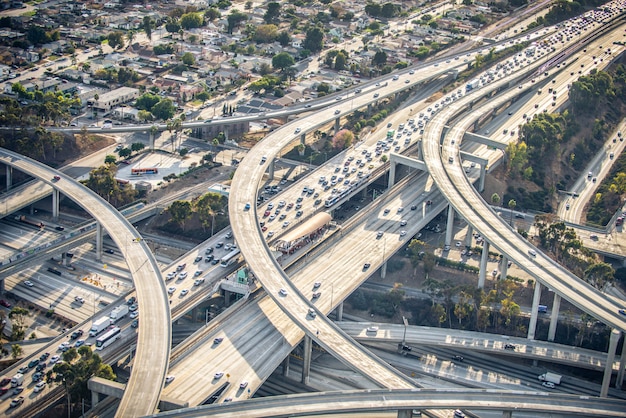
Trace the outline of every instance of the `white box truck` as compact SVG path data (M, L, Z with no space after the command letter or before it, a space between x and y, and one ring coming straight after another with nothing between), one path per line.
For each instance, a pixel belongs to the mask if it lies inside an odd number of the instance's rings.
M114 308L110 315L110 323L113 324L117 322L123 318L127 315L129 311L129 307L126 305L121 305L115 308Z
M24 375L20 373L16 373L11 380L11 387L16 387L22 385L22 384L24 380Z
M550 382L555 384L556 385L560 384L562 376L551 372L547 372L543 374L538 376L538 380L545 382Z
M110 324L110 318L108 317L103 317L93 322L92 327L89 332L89 336L91 337L95 337L96 336L106 329L107 329Z

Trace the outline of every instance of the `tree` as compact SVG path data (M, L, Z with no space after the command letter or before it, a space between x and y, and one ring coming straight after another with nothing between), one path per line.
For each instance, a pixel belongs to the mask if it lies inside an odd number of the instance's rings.
M314 53L321 51L323 48L324 42L324 34L321 28L317 27L314 27L308 30L307 29L305 40L303 44L303 48L308 50Z
M272 66L276 69L278 69L282 72L284 72L286 68L292 67L295 63L294 58L287 52L282 52L275 55L272 59Z
M351 145L354 140L354 134L350 131L346 129L342 129L337 132L334 136L332 141L332 145L334 149L341 150L345 149L351 146Z
M267 4L267 8L266 12L263 17L264 21L269 24L270 23L276 23L280 17L281 7L280 3L276 2L270 2L268 3Z
M497 206L500 203L501 199L498 193L493 193L491 197L491 200L492 204Z
M202 27L204 24L204 20L203 15L199 12L194 12L192 13L187 13L181 16L179 21L182 29L187 30Z
M594 287L602 291L604 291L608 285L614 283L614 274L615 272L611 265L603 262L591 264L585 271L584 274L584 279L590 284Z
M187 52L183 54L182 59L183 64L188 65L186 66L191 66L195 65L196 61L195 62L195 57L192 53L188 52Z
M131 144L131 151L136 152L143 150L145 147L145 145L141 142L135 142Z
M143 20L142 27L146 35L149 40L152 40L152 33L153 23L154 23L151 17L149 16L144 16Z
M130 156L132 154L132 150L130 148L126 147L123 147L125 148L121 148L118 152L118 155L122 158L126 158Z
M191 203L187 201L175 201L169 206L168 210L173 220L177 223L185 230L185 222L191 217L192 213L191 207Z
M161 100L151 109L151 113L158 119L166 120L172 118L175 112L175 108L172 101L166 98Z
M15 344L11 345L11 355L13 359L14 360L15 360L23 354L23 350L21 346L18 344Z
M228 34L232 34L234 29L240 25L244 21L248 20L248 15L240 12L236 10L235 10L231 12L227 18L228 26L227 30Z
M454 314L457 318L461 327L462 324L462 320L468 317L471 313L473 309L472 296L463 291L461 291L458 298L458 302L455 305L454 310Z
M510 223L511 227L513 224L513 220L512 222L513 216L513 211L516 206L516 202L514 199L510 199L508 203L508 207L510 212Z
M253 37L254 41L261 43L270 43L277 39L278 35L278 27L273 24L268 24L266 25L261 25L257 26Z
M374 56L372 60L372 63L377 66L380 67L386 64L387 62L387 54L383 51L377 51Z
M12 323L12 331L11 340L16 341L23 340L24 338L26 326L25 320L29 313L30 312L26 309L17 306L13 307L9 313L9 317Z
M114 155L106 155L105 160L105 164L115 164L116 160L117 162L117 157Z
M116 49L123 47L125 42L124 41L124 34L119 31L115 31L110 33L107 37L109 45L111 48Z

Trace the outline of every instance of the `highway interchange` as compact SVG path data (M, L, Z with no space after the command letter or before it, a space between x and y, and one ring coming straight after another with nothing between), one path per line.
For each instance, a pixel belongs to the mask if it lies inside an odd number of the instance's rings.
M253 201L256 196L256 183L250 182L255 184L253 186L249 186L250 190L243 188L242 194L238 194L239 187L234 187L237 183L237 176L236 176L233 188L236 192L231 197L231 202L230 206L231 214L231 219L242 218L235 221L233 227L236 237L238 237L238 242L247 258L248 260L250 255L254 256L255 264L250 264L257 276L261 275L265 272L271 276L271 269L277 269L277 267L272 260L264 259L264 255L261 249L264 251L264 239L258 226L258 219L254 216L248 216L249 219L243 219L245 214L242 209L246 202ZM326 344L336 344L337 348L341 344L341 340L336 340L338 334L340 335L333 325L321 320L320 315L317 316L315 326L311 326L310 321L306 319L309 307L309 301L308 290L305 296L304 291L300 294L298 288L302 289L307 289L311 287L311 282L297 288L288 283L285 277L283 277L283 281L277 284L273 283L265 283L265 279L261 278L261 281L275 301L281 302L284 299L278 298L278 289L284 287L288 289L287 298L288 296L290 301L296 301L299 306L294 313L291 309L287 313L290 317L286 322L285 326L291 325L289 320L296 320L307 328L309 335L313 337L317 340L322 340L329 339L330 343ZM244 161L249 161L251 166L257 165L261 165L256 161L260 161L261 157L265 155L270 156L275 154L280 151L280 144L276 144L275 147L266 147L262 150L258 147L252 150L248 157ZM366 232L371 235L381 227L391 227L395 233L397 230L397 222L398 218L396 216L395 223L389 222L380 222L379 225L368 225L372 228ZM246 254L246 250L242 247L242 237L246 237L246 246L251 243L258 244L254 246L259 248L258 252L252 252L252 254ZM305 130L312 129L314 128L314 124L301 119L297 126ZM249 243L247 237L244 233L248 231L257 231L258 238L254 237L250 237L251 239ZM394 207L400 207L400 205L405 205L406 201L401 199L399 203L393 203ZM333 117L331 113L333 109L331 108L326 111L328 114L326 119L329 119ZM324 295L330 306L331 302L329 299L327 294L326 285L324 291ZM238 229L237 225L239 221L245 221L242 229ZM345 358L356 354L350 351L348 355L344 354ZM271 304L268 304L268 309L276 310ZM362 265L361 261L356 261L352 264ZM353 99L357 105L362 105L356 101L358 100ZM285 130L292 129L290 124ZM321 331L321 338L316 332ZM331 304L336 305L338 302L337 300ZM427 126L433 126L433 121ZM365 353L365 361L367 361L367 356ZM265 142L269 142L269 138L264 141ZM380 217L380 213L374 217ZM482 227L478 228L482 233ZM393 373L389 376L393 379ZM245 170L239 170L240 173ZM376 240L371 240L375 243L376 243ZM254 210L249 213L253 214ZM253 169L257 167L249 167ZM357 241L361 243L365 241ZM298 298L294 297L298 294ZM359 357L363 355L359 353ZM367 363L371 365L375 363ZM393 83L389 82L390 86ZM333 283L332 288L335 288ZM364 100L365 103L368 100ZM329 309L325 309L326 312ZM619 324L623 326L623 323Z

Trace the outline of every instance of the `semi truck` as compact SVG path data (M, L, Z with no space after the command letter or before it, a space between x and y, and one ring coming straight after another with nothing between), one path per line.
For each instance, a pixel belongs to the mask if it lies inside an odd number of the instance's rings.
M117 307L113 309L113 310L110 314L110 323L113 324L125 317L128 313L129 309L127 305L121 305Z
M24 380L24 375L20 373L16 373L11 380L11 387L16 387L22 385L22 384Z
M542 381L543 382L549 382L553 383L557 385L561 383L561 380L562 376L551 372L547 372L543 374L538 376L538 380Z
M466 84L466 91L470 91L480 86L481 83L479 79L476 79L472 80Z
M42 229L45 227L45 224L41 222L28 219L25 215L19 215L15 217L15 220L32 225Z
M108 317L103 317L93 322L92 327L89 332L89 336L91 337L95 337L96 336L102 332L107 329L110 324L110 318Z

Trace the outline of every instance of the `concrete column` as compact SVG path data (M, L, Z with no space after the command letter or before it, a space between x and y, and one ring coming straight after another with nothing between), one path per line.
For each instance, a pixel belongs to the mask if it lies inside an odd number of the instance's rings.
M380 270L380 275L381 279L384 279L386 276L387 262L384 262L381 267Z
M5 170L6 178L6 189L8 192L11 188L12 182L12 174L13 170L11 166L7 165Z
M96 224L96 258L97 262L102 260L103 246L103 230L102 226L98 221Z
M335 124L334 129L335 133L339 131L340 127L340 119L339 117L335 119Z
M611 332L604 373L603 380L601 388L600 397L607 397L612 374L612 368L615 357L616 348L621 334L620 330L614 329Z
M467 233L465 239L465 246L470 247L471 247L473 235L473 228L469 225L468 224Z
M230 305L230 296L231 292L227 290L224 290L224 305L225 307L229 307Z
M505 410L503 411L502 412L502 417L505 418L512 418L512 411L510 410Z
M486 170L485 165L481 165L480 172L479 184L479 188L478 191L482 193L484 190L485 184Z
M306 134L304 133L302 133L300 137L300 142L301 144L306 145L305 140L306 142Z
M0 294L4 294L5 290L5 281L3 277L1 280L0 278Z
M343 319L343 311L344 305L342 301L337 307L336 310L336 320L338 321L342 321Z
M191 315L193 323L198 321L199 311L199 307L195 306L191 311Z
M531 312L531 316L528 331L527 338L530 340L534 340L535 337L536 327L538 316L538 306L540 301L541 291L541 283L535 280L535 287L532 305Z
M309 378L311 361L312 349L312 338L305 334L304 340L303 363L301 383L306 385L309 384Z
M558 314L559 316L561 297L557 294L555 292L552 307L548 336L548 341L553 342L555 338L556 330L558 323Z
M416 159L421 160L423 160L422 145L422 141L420 138L417 142L416 150L417 148L417 154Z
M626 337L625 337L623 342L618 372L616 380L616 388L621 389L622 385L623 385L624 375L626 364ZM3 284L4 282L5 281L0 282Z
M67 257L65 252L64 251L61 255L62 259L62 264L63 266L67 266L68 264L68 257Z
M502 260L501 258L501 265L500 269L501 279L506 279L506 278L508 271L508 260L506 256L503 256Z
M283 360L282 365L282 374L283 376L287 376L289 372L290 366L290 357L289 355Z
M150 131L149 134L149 148L150 150L154 150L155 144L155 134Z
M483 241L483 248L480 263L479 279L478 286L480 288L484 288L486 278L487 270L487 263L489 255L488 256L489 250L489 244L487 241Z
M91 393L92 400L91 403L92 408L99 404L99 393L95 391L92 390Z
M273 180L274 179L275 163L274 159L272 159L269 164L268 175L269 180Z
M411 418L412 416L412 410L410 409L400 409L399 411L398 409L397 417L400 418Z
M448 209L447 223L446 228L445 245L451 245L454 229L454 221L455 213L454 208L450 205L449 204Z
M395 183L395 179L396 163L393 157L391 157L390 160L390 165L388 183L388 188L391 189Z
M57 220L59 216L59 200L60 194L59 190L55 189L53 189L52 198L52 215L54 220Z

